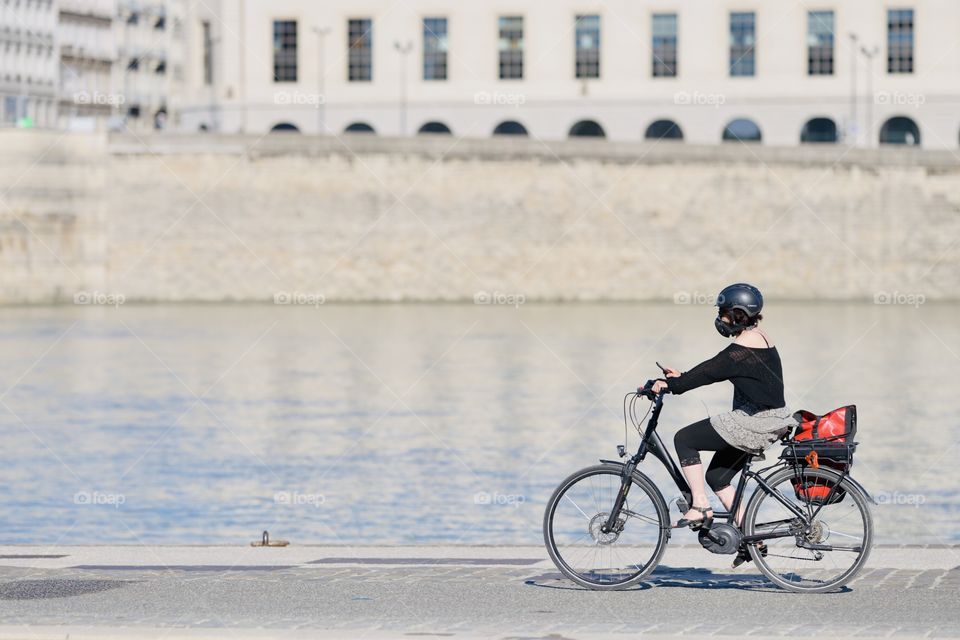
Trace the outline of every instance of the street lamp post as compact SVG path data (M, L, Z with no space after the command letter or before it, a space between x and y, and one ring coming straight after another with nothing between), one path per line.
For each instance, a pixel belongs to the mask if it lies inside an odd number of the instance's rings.
M867 60L867 68L866 91L867 96L865 109L866 115L866 123L865 127L866 137L866 146L872 146L872 125L873 103L876 99L873 93L873 60L879 52L879 47L875 46L870 49L863 46L859 49Z
M326 70L325 67L325 41L326 37L330 32L331 28L321 28L316 26L312 28L318 37L318 102L317 106L318 112L318 134L323 135L326 130L326 106L325 83Z
M413 44L410 40L403 44L399 41L395 41L394 47L400 54L400 120L400 135L405 137L407 126L407 86L406 78L407 64L406 59L408 54L412 52L413 48Z
M857 88L856 78L857 74L858 38L857 34L850 32L849 36L851 43L851 60L850 83L850 120L847 126L850 146L855 146L857 141Z
M210 58L209 62L210 68L210 129L212 133L219 133L221 126L218 101L217 88L216 59L216 48L222 39L219 36L210 38L208 44L210 51Z

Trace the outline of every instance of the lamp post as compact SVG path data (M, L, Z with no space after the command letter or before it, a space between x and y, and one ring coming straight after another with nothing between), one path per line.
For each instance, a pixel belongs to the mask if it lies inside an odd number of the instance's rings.
M866 123L865 127L866 137L866 146L871 147L873 142L872 137L872 123L873 103L875 100L873 93L873 61L879 52L879 47L875 46L869 49L865 46L861 46L860 51L867 60L867 68L866 91L867 95L866 106Z
M221 38L219 36L210 38L208 44L210 52L210 58L209 62L210 68L210 125L212 133L219 133L221 127L219 111L217 91L216 56L216 47L220 42Z
M855 146L857 141L857 91L856 86L858 47L859 36L852 32L848 33L851 43L851 59L850 82L850 111L848 127L847 126L850 146Z
M407 114L407 86L406 78L407 64L406 59L408 54L412 52L413 48L413 44L410 40L402 44L400 41L396 41L393 46L400 54L400 111L400 136L406 136Z
M318 38L318 102L317 106L318 112L318 134L323 135L326 130L326 106L325 83L326 70L325 67L325 46L326 36L330 33L331 29L314 26L313 29Z

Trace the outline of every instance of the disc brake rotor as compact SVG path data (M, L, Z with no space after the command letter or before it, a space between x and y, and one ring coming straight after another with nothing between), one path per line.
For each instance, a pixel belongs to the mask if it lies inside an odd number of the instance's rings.
M602 528L610 514L601 512L594 516L590 521L588 525L589 532L593 540L600 545L609 545L616 541L623 529L625 519L618 519L615 524L614 529L608 533L602 532Z

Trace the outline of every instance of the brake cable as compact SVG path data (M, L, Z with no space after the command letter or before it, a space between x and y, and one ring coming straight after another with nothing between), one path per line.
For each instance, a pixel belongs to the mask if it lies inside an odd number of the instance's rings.
M623 403L624 423L624 450L626 450L628 443L628 436L627 417L628 411L627 398L633 397L629 404L629 411L630 419L639 436L642 437L641 429L639 425L647 418L653 406L652 400L642 418L638 420L636 413L635 407L639 394L635 392L625 394Z

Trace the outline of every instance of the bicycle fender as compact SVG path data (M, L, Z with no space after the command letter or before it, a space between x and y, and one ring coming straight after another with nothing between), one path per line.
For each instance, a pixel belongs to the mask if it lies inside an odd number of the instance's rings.
M851 476L847 474L846 479L852 484L860 491L861 491L872 504L877 505L879 504L875 498L870 494L862 484Z

